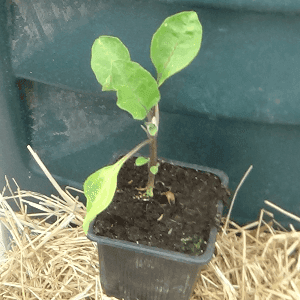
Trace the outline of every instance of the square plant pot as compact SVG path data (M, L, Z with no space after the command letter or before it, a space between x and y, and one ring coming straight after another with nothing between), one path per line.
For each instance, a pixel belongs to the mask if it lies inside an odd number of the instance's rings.
M217 231L217 227L212 227L209 236L206 249L200 256L194 256L181 253L134 243L95 235L93 229L96 218L90 224L87 236L89 239L97 243L100 268L100 277L103 290L107 295L126 300L188 300L193 292L196 283L204 266L209 263L214 253ZM221 180L222 185L227 187L228 183L228 176L223 172L219 170L201 166L163 159L166 162L178 166L184 167L214 174ZM218 201L217 213L222 216L223 206L222 201Z

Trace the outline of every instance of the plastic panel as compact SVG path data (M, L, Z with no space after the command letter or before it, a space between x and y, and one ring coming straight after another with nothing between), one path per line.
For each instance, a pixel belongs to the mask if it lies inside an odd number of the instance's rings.
M196 6L212 7L216 9L223 9L246 10L250 10L263 13L268 12L272 12L289 13L296 14L300 12L300 4L298 1L290 0L262 0L258 1L248 0L161 0L164 2L172 4L188 4Z
M21 189L25 189L46 194L56 193L48 179L44 177L38 176L29 169L30 154L26 147L30 140L29 132L30 130L28 120L28 107L25 98L20 99L11 64L11 50L9 40L9 32L7 28L7 9L5 0L0 0L0 109L0 181L1 191L5 184L5 175L12 185L13 190L17 189L12 182L13 177ZM12 206L15 208L12 200ZM28 212L31 212L30 207Z
M198 57L187 69L175 75L162 86L162 113L159 142L159 154L166 157L206 165L225 170L231 179L230 187L234 189L251 163L254 167L239 193L235 203L232 217L240 223L254 221L267 199L299 215L300 207L298 203L300 170L299 159L300 138L299 73L300 65L299 46L300 15L286 15L282 13L256 13L242 10L232 11L221 8L220 4L249 3L259 6L271 1L213 1L220 9L208 9L209 4L202 7L194 5L169 4L158 1L78 1L68 0L34 1L26 0L13 2L1 0L0 11L0 104L0 181L5 184L4 176L14 177L21 188L49 194L55 192L47 180L36 175L40 170L27 151L26 144L30 143L61 184L70 184L82 189L82 181L92 172L106 164L116 150L133 148L144 136L138 124L117 122L120 127L111 132L96 128L94 135L89 132L89 122L97 122L96 114L88 115L99 110L98 104L105 106L106 113L99 115L99 125L113 111L116 98L111 94L105 99L89 65L91 44L101 34L118 35L129 48L133 58L155 75L149 56L149 47L152 34L165 18L171 14L187 9L197 10L204 29L203 45ZM47 87L36 82L32 89L23 86L31 112L26 111L27 102L18 93L15 83L15 74L46 83ZM80 96L76 89L84 92L83 100L95 98L95 105L86 110L80 103ZM291 1L272 1L274 7L281 5L292 8ZM83 136L89 134L97 139L86 143ZM278 215L286 227L291 220ZM27 123L29 114L36 117L32 124ZM45 111L44 128L38 126ZM78 138L76 143L69 138L68 133ZM76 126L76 111L81 119ZM67 101L72 104L68 109Z
M195 6L196 1L188 4L182 1L170 4L163 3L159 1L82 1L77 2L56 0L46 1L24 0L13 6L13 21L11 25L12 63L16 76L75 91L104 95L90 67L91 47L95 38L101 35L111 35L119 37L129 49L132 58L156 76L154 67L149 58L151 37L166 17L183 10L196 10L203 27L203 43L198 56L187 68L167 80L161 87L162 100L160 109L174 113L184 113L197 116L206 114L211 118L225 117L274 124L300 124L300 109L297 96L300 92L300 63L299 48L300 16L296 15L252 12L243 10L243 5L236 11ZM240 1L240 3L259 6L270 1ZM284 7L290 6L284 1ZM116 99L111 95L111 100Z

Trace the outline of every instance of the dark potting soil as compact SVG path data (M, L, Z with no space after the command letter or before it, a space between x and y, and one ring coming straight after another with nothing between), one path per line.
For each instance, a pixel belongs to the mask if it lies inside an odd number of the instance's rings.
M220 225L220 216L217 216L217 202L220 200L226 203L229 197L229 191L221 185L220 179L215 175L204 172L177 166L161 161L155 180L154 196L150 198L144 196L145 191L140 189L145 187L147 183L148 169L147 165L138 167L134 165L135 158L130 158L123 166L119 173L116 193L113 201L106 210L97 216L94 225L94 231L96 235L132 242L193 255L200 255L205 251L211 227ZM174 195L176 201L171 201Z

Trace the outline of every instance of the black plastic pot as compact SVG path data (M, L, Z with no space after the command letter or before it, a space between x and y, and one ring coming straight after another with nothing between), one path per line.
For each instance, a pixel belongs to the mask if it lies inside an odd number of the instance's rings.
M211 229L206 251L200 256L193 256L138 244L97 236L93 232L94 220L90 225L87 236L91 240L97 243L100 267L100 277L103 290L107 295L126 300L188 300L193 291L201 270L211 259L214 252L217 233L217 227ZM219 170L201 166L163 159L167 162L180 166L212 173L218 176L224 186L228 186L228 176L223 172ZM218 213L222 215L223 205L219 200L218 207Z

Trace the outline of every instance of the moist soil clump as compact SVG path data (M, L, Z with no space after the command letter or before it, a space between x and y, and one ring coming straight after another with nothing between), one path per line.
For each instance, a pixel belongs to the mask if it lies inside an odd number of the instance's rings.
M113 201L106 210L97 216L93 228L96 235L132 242L193 255L200 255L205 251L211 227L220 225L220 218L217 214L217 204L220 199L226 204L229 197L229 192L221 183L220 179L216 175L170 164L160 160L159 170L155 177L155 187L152 198L146 197L143 189L147 183L148 169L147 165L138 167L134 165L135 158L130 158L123 166L119 173L116 193Z

